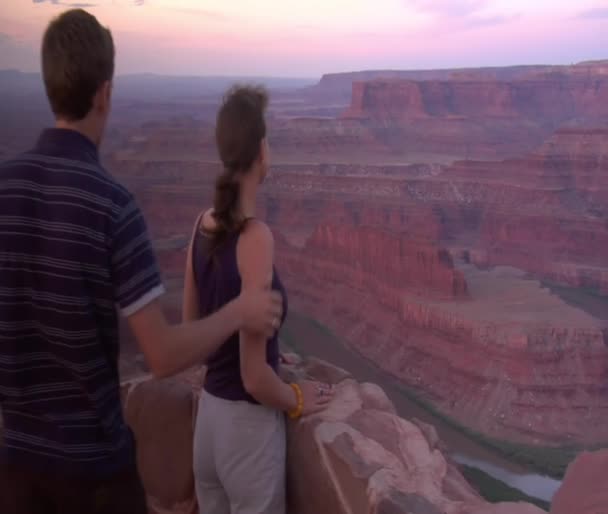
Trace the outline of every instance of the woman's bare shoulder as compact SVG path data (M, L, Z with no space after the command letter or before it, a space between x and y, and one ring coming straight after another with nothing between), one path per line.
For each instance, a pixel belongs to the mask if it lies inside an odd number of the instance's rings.
M216 228L216 224L215 220L213 216L213 208L209 208L203 212L200 218L198 229L205 232L212 231Z
M237 245L237 264L242 278L249 276L262 276L265 284L268 277L265 277L272 268L274 249L274 242L271 230L264 222L257 220L249 220L240 235Z
M246 222L241 235L247 239L254 239L262 241L268 241L273 242L273 237L272 232L268 226L265 222L255 218L251 218Z

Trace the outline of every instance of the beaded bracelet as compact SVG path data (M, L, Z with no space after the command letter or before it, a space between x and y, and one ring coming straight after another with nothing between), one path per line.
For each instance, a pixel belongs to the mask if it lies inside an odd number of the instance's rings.
M297 399L297 404L296 408L288 412L289 419L297 419L302 416L303 406L303 396L302 391L299 385L295 383L291 383L290 386L294 391L296 395Z

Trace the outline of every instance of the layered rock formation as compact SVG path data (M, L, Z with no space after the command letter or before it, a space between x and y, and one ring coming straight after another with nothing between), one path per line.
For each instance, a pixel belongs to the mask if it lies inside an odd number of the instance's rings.
M578 127L563 128L559 130L539 149L538 154L544 156L547 170L551 169L555 176L558 169L560 185L565 188L570 187L588 203L593 212L605 214L608 210L606 205L608 201L608 175L606 171L608 164L608 128L604 126L590 128Z
M441 80L456 80L461 78L496 79L510 80L537 71L549 71L552 67L547 66L515 66L511 67L464 69L420 70L373 70L345 73L330 73L323 75L317 86L309 88L308 94L317 101L329 101L349 103L351 99L352 83L357 82L379 80L407 80L418 81Z
M605 73L608 68L608 61L589 61L570 66L532 65L459 69L419 70L373 70L345 73L330 73L323 75L317 86L310 88L309 92L316 100L329 99L336 101L349 101L351 92L352 84L356 82L378 80L444 81L469 80L509 81L554 73L577 75Z
M461 161L452 165L277 164L265 185L258 212L274 228L278 264L298 310L321 321L354 348L420 392L423 397L447 415L487 435L530 443L603 442L605 434L601 429L608 416L603 376L608 368L605 343L608 328L602 296L586 298L591 316L549 294L538 281L530 281L525 274L565 287L578 287L597 295L606 294L608 231L605 213L607 167L602 142L604 130L571 128L562 130L529 157L498 162ZM147 215L166 277L174 290L177 316L185 251L194 218L202 207L210 205L218 165L189 161L145 162L125 159L115 167L124 170ZM525 272L508 269L491 271L494 265L515 267ZM489 269L480 273L470 264Z
M380 228L332 226L333 225L319 225L307 242L305 247L299 254L300 259L311 262L318 270L314 273L319 281L329 280L365 290L392 288L396 290L423 291L429 296L434 292L447 298L466 298L467 288L463 274L454 268L452 258L447 251L428 244L418 243L404 235L396 234Z
M359 352L408 384L441 412L486 435L530 443L603 442L606 436L601 430L608 418L605 389L608 289L608 169L606 124L590 120L606 114L607 68L601 62L554 69L468 70L453 76L441 75L375 82L355 86L356 117L289 119L284 97L270 115L273 167L258 204L258 215L267 220L275 232L277 262L300 313L319 319ZM112 166L136 193L148 219L171 291L172 312L177 316L185 250L198 210L211 204L214 177L218 174L211 125L177 118L169 123L143 124L115 154ZM521 155L504 160L480 160L514 153ZM571 124L553 132L554 125L571 118ZM564 301L543 288L546 284L563 296ZM456 156L477 158L450 162Z
M293 514L328 512L339 514L361 513L492 514L542 514L542 510L525 503L489 504L482 499L464 479L454 464L441 453L432 429L414 424L395 415L394 408L382 390L373 384L355 382L346 372L315 359L282 370L286 378L308 377L335 384L336 394L329 408L320 414L295 422L288 422L288 513ZM192 440L202 374L194 371L176 379L159 382L140 379L123 385L123 398L127 420L133 428L138 442L138 462L148 497L151 514L195 514L197 505L193 487L192 464Z
M410 269L415 281L407 283L396 273L393 280L384 280L383 272L391 263L382 255L400 255L388 245L373 244L373 274L365 270L365 260L356 250L348 254L342 249L357 246L344 232L323 229L324 239L315 234L303 248L294 248L281 239L277 247L279 267L292 295L292 305L324 324L364 355L417 391L444 414L477 431L498 439L506 438L533 444L604 441L608 408L603 378L608 370L606 355L607 324L569 306L520 272L507 268L484 272L460 263L457 270L446 263L417 250L413 260L402 259L403 269Z
M529 152L543 141L554 130L565 122L599 120L608 117L608 67L599 64L561 68L551 72L541 70L524 75L514 74L515 79L506 79L504 75L490 76L481 71L477 74L465 73L458 76L402 79L388 78L353 82L351 105L341 116L343 120L358 121L393 153L400 153L403 159L429 154L440 157L467 158L502 158Z
M323 93L311 98L304 91L293 99L280 98L271 105L268 116L274 159L284 163L384 163L449 162L460 159L500 159L528 153L543 143L560 124L568 120L585 121L606 116L608 73L601 63L568 67L520 67L483 70L416 72L366 72L325 77L315 91L332 91L333 84L347 84L350 107L343 116L335 118L341 108L322 100ZM203 105L182 105L184 111L169 115L156 108L163 121L144 123L121 149L126 158L136 150L158 160L187 158L217 160L212 129L216 105L208 102Z
M484 180L503 196L492 201L493 209L487 211L480 221L476 260L480 264L509 264L531 272L552 282L583 288L605 295L607 288L608 211L606 205L608 186L607 131L603 129L571 128L560 130L534 154L525 159L508 161L491 165L456 165L453 171L454 178L469 185Z
M608 78L602 74L587 76L572 75L563 73L515 81L461 80L439 81L407 81L403 80L358 82L353 83L352 104L343 117L387 121L407 121L432 117L472 117L480 119L505 118L520 118L554 125L576 118L595 119L608 115Z

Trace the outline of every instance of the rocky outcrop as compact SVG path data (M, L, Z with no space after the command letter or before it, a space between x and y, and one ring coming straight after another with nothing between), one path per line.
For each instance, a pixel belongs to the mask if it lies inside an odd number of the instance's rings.
M378 386L358 383L344 371L324 362L312 359L286 368L282 372L285 378L306 377L325 381L335 385L336 393L329 408L322 413L288 424L288 513L293 514L328 512L339 514L363 513L378 514L542 514L542 510L525 503L489 504L478 495L465 480L456 467L437 447L437 439L425 436L433 430L422 430L416 424L398 417L390 401ZM137 439L138 459L148 497L151 514L188 514L196 512L196 500L192 485L192 433L202 375L196 373L161 382L143 379L123 385L123 395L127 419L133 428Z
M606 485L606 476L608 476L608 449L593 453L586 452L578 456L576 460L569 466L563 484L554 497L551 508L551 514L602 514L608 511L608 489Z
M139 378L123 384L122 397L126 420L135 433L137 446L137 463L148 498L150 514L193 514L197 512L192 471L192 465L195 403L191 386L177 379L159 381Z

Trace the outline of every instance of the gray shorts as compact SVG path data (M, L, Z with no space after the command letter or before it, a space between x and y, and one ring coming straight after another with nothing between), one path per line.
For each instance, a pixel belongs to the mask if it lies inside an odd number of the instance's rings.
M284 414L277 410L243 401L235 402L221 399L202 391L199 403L194 442L194 474L196 491L200 514L285 514L286 435Z

